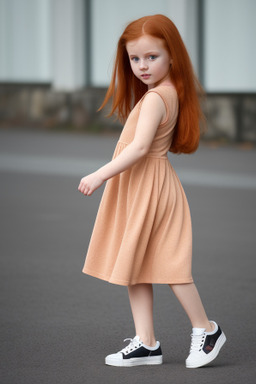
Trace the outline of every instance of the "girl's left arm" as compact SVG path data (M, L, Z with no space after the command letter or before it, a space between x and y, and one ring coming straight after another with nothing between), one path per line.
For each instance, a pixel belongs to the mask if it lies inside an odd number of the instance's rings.
M78 190L85 195L90 195L107 180L129 168L137 162L148 153L159 125L165 116L166 112L164 103L161 97L156 92L150 92L145 97L142 104L134 139L117 157L93 173L82 178L79 185Z

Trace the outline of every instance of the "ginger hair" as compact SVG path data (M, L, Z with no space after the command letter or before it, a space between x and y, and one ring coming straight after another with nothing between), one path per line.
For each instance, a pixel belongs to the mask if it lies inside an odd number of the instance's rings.
M146 85L136 78L132 72L126 46L127 42L137 39L144 35L149 35L157 38L162 39L169 54L172 60L172 64L170 67L170 78L177 92L179 103L179 112L170 149L171 152L178 153L192 153L197 149L200 137L200 120L203 120L203 114L200 107L199 96L204 94L202 88L194 73L190 59L185 46L178 30L174 24L168 17L158 14L159 15L146 16L132 22L126 27L118 42L116 57L110 84L100 110L106 105L108 101L112 98L112 106L109 116L115 113L121 122L125 121L134 106L148 90Z

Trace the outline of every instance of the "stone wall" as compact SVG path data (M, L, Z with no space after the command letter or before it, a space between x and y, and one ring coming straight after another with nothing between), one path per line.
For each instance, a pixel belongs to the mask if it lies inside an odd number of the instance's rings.
M53 129L69 129L94 132L110 130L117 130L121 128L120 123L114 119L106 119L107 109L97 112L106 92L106 88L87 88L72 93L58 92L54 91L50 85L45 85L35 84L31 85L25 84L0 84L0 127L27 127ZM256 144L256 94L219 94L208 94L205 102L204 109L207 120L207 130L203 137L206 140L220 140L230 142L251 142Z
M256 94L219 94L208 94L205 109L205 114L207 118L207 131L205 135L205 139L217 139L240 142L249 142L256 143Z

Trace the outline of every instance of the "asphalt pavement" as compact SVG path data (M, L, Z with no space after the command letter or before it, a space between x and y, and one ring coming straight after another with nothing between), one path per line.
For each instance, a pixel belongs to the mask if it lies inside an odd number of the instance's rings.
M104 366L104 356L124 348L123 338L135 336L126 288L108 283L85 275L81 271L103 188L90 197L84 197L77 190L80 178L110 160L117 140L117 135L93 135L8 129L0 131L0 183L1 233L0 252L1 258L0 279L1 299L0 384L7 384L111 384L155 383L192 384L197 383L254 384L256 380L256 230L256 148L237 146L202 145L194 155L171 155L170 159L182 181L191 209L193 228L193 275L209 317L219 323L227 336L227 342L217 359L209 366L198 369L186 369L184 363L189 350L191 328L187 318L168 286L154 285L156 335L163 347L164 365L153 367L116 368Z

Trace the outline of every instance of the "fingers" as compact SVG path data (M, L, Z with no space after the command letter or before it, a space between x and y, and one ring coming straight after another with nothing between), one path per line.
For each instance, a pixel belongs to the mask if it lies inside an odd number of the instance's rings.
M79 187L78 185L78 190L83 194L85 195L89 195L90 191L89 187L87 185L83 180L83 178L80 182Z
M83 188L78 188L79 191L86 196L90 196L92 193L92 191L87 188L81 187Z
M86 196L89 196L93 193L89 190L84 188L78 188L78 189L82 194Z
M98 173L93 173L91 174L86 176L82 178L78 187L78 190L83 194L87 196L89 196L93 194L93 192L103 184L103 180L96 174Z
M91 196L94 191L94 190L89 184L88 186L88 182L87 182L84 177L83 180L82 178L78 187L79 192L80 192L86 196Z

